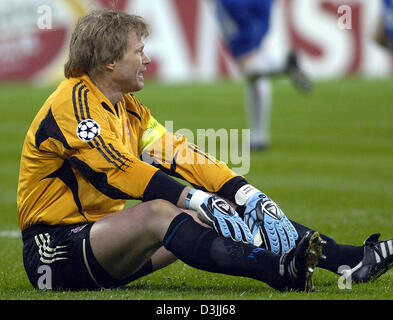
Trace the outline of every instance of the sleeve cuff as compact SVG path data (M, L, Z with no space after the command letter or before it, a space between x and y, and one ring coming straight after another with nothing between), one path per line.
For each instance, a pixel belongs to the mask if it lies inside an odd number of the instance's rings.
M218 195L234 203L235 203L235 195L238 190L243 186L249 183L247 181L244 177L240 176L236 176L234 177L229 180L217 191L217 195Z
M175 205L176 205L181 194L183 190L186 186L182 184L176 180L172 178L160 170L157 170L150 180L145 190L142 200L144 202L153 200L158 199L163 199L168 201Z

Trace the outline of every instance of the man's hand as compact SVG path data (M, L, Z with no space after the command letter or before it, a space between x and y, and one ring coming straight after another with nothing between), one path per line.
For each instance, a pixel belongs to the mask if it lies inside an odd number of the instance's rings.
M187 196L186 207L196 211L200 220L214 228L218 234L226 238L230 238L236 241L240 241L253 243L253 237L248 227L233 208L224 200L212 195L205 193L203 191L192 189Z
M267 195L250 185L245 185L239 189L235 196L235 200L238 205L245 205L244 220L250 229L254 239L254 245L262 247L278 254L282 254L286 252L290 249L296 246L295 242L298 238L298 233L292 224L275 202L268 197Z

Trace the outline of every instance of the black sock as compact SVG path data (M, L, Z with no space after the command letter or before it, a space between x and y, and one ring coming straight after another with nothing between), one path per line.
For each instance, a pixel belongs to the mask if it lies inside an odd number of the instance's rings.
M321 234L321 237L327 242L324 246L323 253L326 257L326 259L320 259L317 266L331 271L338 274L338 269L342 266L348 266L351 268L355 267L361 260L363 256L363 246L354 246L350 245L338 244L335 240L328 236ZM297 231L299 235L299 239L301 239L305 232L310 229L294 221L291 221Z
M280 256L252 245L234 241L218 236L216 232L212 229L204 227L194 221L191 216L183 212L173 219L163 240L165 248L172 252L175 256L187 264L195 268L211 272L247 277L263 281L272 287L279 290L284 289L284 280L279 274L279 260Z

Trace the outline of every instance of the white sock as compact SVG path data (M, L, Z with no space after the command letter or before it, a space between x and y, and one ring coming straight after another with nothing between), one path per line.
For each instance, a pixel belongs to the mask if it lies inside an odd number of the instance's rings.
M247 82L246 89L246 103L247 113L249 121L251 146L260 145L270 145L270 127L272 95L271 91L272 89L270 80L266 78L260 78L255 81Z

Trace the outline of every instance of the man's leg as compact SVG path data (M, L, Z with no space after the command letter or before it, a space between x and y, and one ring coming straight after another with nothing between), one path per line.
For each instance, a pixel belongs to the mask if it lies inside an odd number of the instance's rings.
M147 232L153 228L147 224L153 224L159 214L165 210L173 211L175 215L183 211L173 206L168 206L167 202L158 201L158 202L141 203L134 207L114 214L106 217L96 222L93 226L90 234L90 238L95 256L105 255L107 251L108 237L104 234L113 234L108 238L112 239L115 235L119 237L124 237L124 239L131 238L130 243L140 243L148 248L149 239L146 239L153 231ZM162 242L159 242L159 248L156 250L149 250L141 256L147 255L141 259L135 259L138 257L131 257L136 266L129 269L125 266L122 267L119 261L110 260L107 265L106 259L102 257L97 259L102 266L106 265L106 270L113 270L113 263L125 269L125 273L117 275L110 271L108 273L118 279L124 279L124 276L133 274L132 280L156 271L169 265L177 260L175 255L162 246ZM196 212L189 210L185 210L186 213L193 217L194 220L203 226L208 227L197 218ZM144 238L136 236L141 232L140 228L145 229ZM120 224L127 223L119 228L115 227L120 221ZM121 229L125 234L119 234ZM130 248L125 244L125 250ZM132 248L135 254L137 249ZM133 236L137 239L132 241ZM149 214L153 217L147 218ZM141 219L143 223L138 223ZM151 255L151 259L147 258ZM129 223L130 226L126 227Z
M271 107L271 101L272 97L270 80L267 78L259 78L254 80L246 81L246 111L250 128L250 144L251 150L257 150L266 148L271 144L270 133Z
M149 260L142 265L138 270L130 276L124 279L122 279L121 283L126 284L152 273L153 272L163 268L169 265L177 260L176 256L175 256L169 251L163 247L160 247L152 256Z
M320 260L317 266L331 271L338 274L338 269L343 266L348 266L352 268L356 266L362 259L363 255L363 246L354 246L350 245L338 244L335 240L328 236L321 234L321 237L326 241L323 252L326 258ZM296 222L291 220L298 233L300 239L304 234L304 233L310 230L309 228L302 225Z
M162 245L162 240L171 221L181 210L165 201L157 200L139 204L131 208L111 214L97 221L92 227L90 234L90 241L93 253L97 260L110 275L116 279L123 279L134 273L151 258L156 253L153 260L158 265L164 266L175 260L172 256L164 251L157 251Z
M163 246L162 246L154 253L151 259L152 267L152 271L156 271L169 265L177 260L177 258L173 253L169 251ZM203 226L210 228L209 226L199 220L199 219L196 212L191 210L185 210L182 212L185 212L191 216L197 222Z
M393 239L381 241L379 239L380 234L374 234L368 237L361 246L346 245L337 243L335 240L328 236L321 234L321 237L327 242L324 246L323 253L326 258L320 260L317 266L331 271L335 273L351 275L352 279L355 283L372 281L376 279L393 267ZM291 221L298 232L300 237L310 229L296 222Z
M289 259L285 259L285 264L281 263L280 256L249 244L241 243L219 237L213 229L205 227L198 223L190 216L168 202L160 200L154 200L108 216L96 222L91 229L90 237L92 250L96 258L103 268L113 277L120 280L125 279L140 269L162 245L180 259L191 266L207 271L249 277L263 281L276 289L283 290L288 288L301 289L305 282L306 268L309 264L317 261L310 261L316 257L310 254L311 240L291 254ZM295 261L296 254L296 262L302 269L296 275L290 275L284 270L289 270L289 264ZM297 279L301 279L299 284Z
M172 222L163 240L164 246L174 253L178 258L193 267L206 271L253 278L264 282L278 290L313 290L312 277L313 270L322 254L322 243L318 233L314 231L307 231L296 247L281 256L253 245L237 242L217 236L214 230L203 227L193 222L187 214L181 212Z
M250 145L252 150L261 150L268 147L271 143L270 132L270 128L272 101L272 87L270 79L273 75L281 74L283 70L282 66L275 61L265 56L263 50L256 49L236 59L237 64L241 72L245 79L245 100L246 112L251 134L250 139Z

